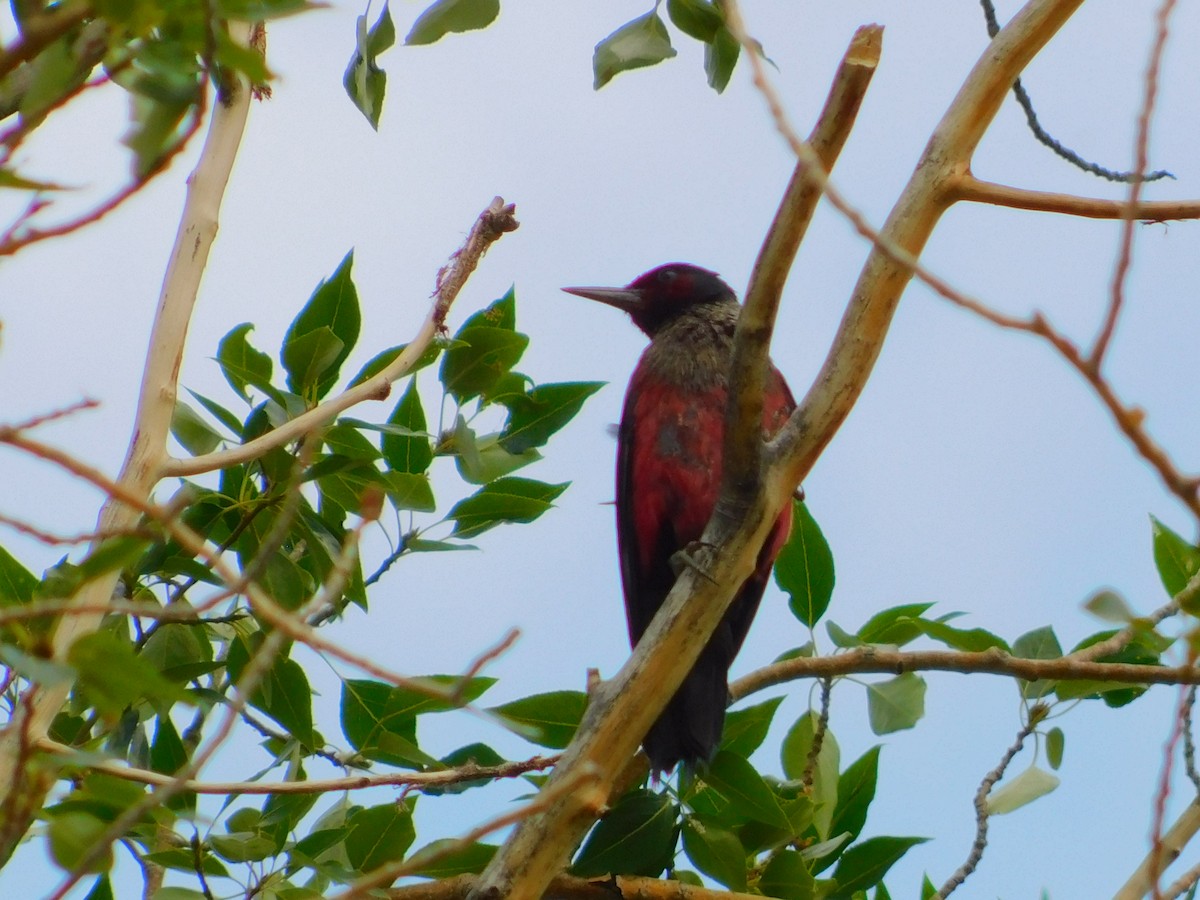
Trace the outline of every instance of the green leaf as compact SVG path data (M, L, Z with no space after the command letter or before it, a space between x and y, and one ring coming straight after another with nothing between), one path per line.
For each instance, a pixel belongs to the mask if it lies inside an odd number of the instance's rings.
M706 45L704 64L709 85L719 94L724 91L730 80L741 51L741 44L727 28L723 26L717 30L713 40Z
M144 698L172 702L187 700L186 694L164 678L147 662L136 655L128 642L122 640L110 631L100 631L78 638L67 653L68 662L79 672L78 684L87 700L104 716L114 717L137 700Z
M541 459L542 455L535 449L529 449L516 456L500 446L500 433L490 434L478 439L463 422L464 427L455 430L456 465L462 478L472 484L487 484Z
M884 610L872 616L857 632L857 637L865 643L878 644L888 644L900 646L911 641L921 634L922 630L915 621L934 605L930 603L914 603L901 605Z
M819 837L826 838L830 837L830 827L838 799L840 760L840 750L832 731L827 729L824 733L813 774L812 799L818 806L814 818ZM781 747L781 761L784 772L789 779L798 780L803 778L819 717L814 711L810 710L798 718L785 737Z
M497 845L476 842L463 847L458 847L459 839L440 839L432 842L413 854L409 862L413 867L414 875L440 880L466 874L477 874L482 872L497 850ZM427 863L421 861L429 858Z
M633 69L653 65L675 56L666 27L655 10L631 21L615 31L596 45L593 57L594 89L599 90L619 73Z
M747 759L765 740L775 713L783 698L775 697L762 703L727 713L721 740L720 749L728 751Z
M869 807L875 795L880 748L877 744L847 768L839 777L837 803L830 829L831 834L850 833L852 841L858 836L865 824Z
M717 32L724 24L724 18L720 10L708 0L668 0L667 5L668 14L672 22L683 32L694 39L707 43L713 40Z
M225 407L191 389L187 389L189 394L234 435L240 437L242 433L242 424L240 419Z
M411 379L387 422L414 433L406 436L384 433L381 438L381 448L388 467L397 472L420 474L426 472L433 458L433 453L429 438L423 434L428 427L415 380Z
M439 0L425 10L414 23L405 40L406 45L420 45L433 43L450 33L459 33L486 28L497 18L500 9L499 0Z
M428 477L422 474L398 472L388 472L384 477L383 482L386 495L393 507L398 510L411 510L421 512L433 512L437 506Z
M308 0L217 0L216 7L218 17L222 19L234 19L242 21L268 20L292 14L316 5Z
M284 338L281 358L288 375L288 389L311 401L325 395L335 384L341 366L357 342L361 321L357 291L351 277L353 254L352 250L344 258L330 278L320 283L305 306L292 322Z
M1085 603L1083 608L1102 620L1124 625L1133 621L1136 616L1124 598L1115 592L1107 589L1096 592Z
M468 317L455 336L455 341L459 340L464 332L474 327L487 327L515 331L516 320L515 299L515 289L511 287L505 295Z
M173 723L167 715L158 715L156 719L155 733L150 748L150 766L152 770L168 775L173 775L189 761L189 755ZM181 792L168 799L165 804L170 808L177 810L194 810L196 805L196 795L191 792Z
M793 530L775 562L774 576L779 587L789 595L789 608L800 622L811 629L828 609L835 581L834 563L830 549L818 525L803 502L793 501Z
M455 521L454 535L463 538L472 537L503 522L530 523L552 507L552 501L564 491L569 483L551 484L518 477L504 477L482 487L469 497L456 504L446 517Z
M70 683L75 679L76 673L74 668L34 654L25 652L13 644L0 644L0 661L24 677L46 687Z
M831 619L826 622L826 630L835 646L843 649L853 647L862 646L864 642L854 635L847 632Z
M41 48L26 65L28 78L26 89L20 96L19 110L23 120L36 120L62 100L87 77L88 67L78 60L73 49L76 38L72 35L68 35Z
M1148 688L1145 684L1108 681L1071 680L1054 683L1054 691L1059 698L1065 700L1084 698L1091 699L1102 699L1109 707L1116 708L1128 704L1145 692ZM1137 630L1132 638L1119 652L1100 658L1096 662L1162 666L1162 655L1170 646L1172 642L1151 629ZM1092 635L1082 640L1071 652L1076 652L1108 639L1117 634L1116 630L1107 630Z
M344 456L356 460L373 461L381 457L381 453L369 439L356 428L340 420L339 423L326 429L322 436L325 446L329 453Z
M377 65L377 57L395 43L395 30L386 1L377 22L368 30L366 14L358 16L356 24L356 47L343 77L343 85L352 101L368 120L374 129L378 130L386 86L386 73Z
M482 743L472 743L453 751L440 759L438 763L447 768L456 768L470 763L481 766L493 766L503 764L506 760L491 747ZM423 788L422 792L427 795L438 796L446 794L457 794L476 787L481 787L491 783L493 779L484 777L440 786L430 786Z
M393 802L358 810L350 815L347 823L349 831L345 840L345 849L350 863L358 872L367 872L385 864L402 858L415 839L415 830L410 807L402 802Z
M487 326L471 326L460 331L455 337L457 344L445 352L439 377L446 390L461 404L488 390L520 360L530 340L526 335L506 329Z
M1168 595L1173 598L1183 590L1189 581L1200 569L1200 549L1185 540L1156 518L1151 517L1152 525L1154 560L1163 585ZM1194 600L1184 611L1195 614L1200 609L1200 601Z
M181 847L147 854L142 858L148 862L168 868L193 874L196 872L196 854L191 847L185 848ZM200 866L205 875L226 878L230 877L229 871L220 860L210 853L202 845ZM162 895L156 892L154 896L156 899Z
M1006 652L1010 652L1009 645L1002 638L982 628L958 629L950 626L941 621L914 618L907 620L923 634L954 649L970 652L981 652L997 647Z
M163 623L150 635L139 654L140 658L148 662L168 680L178 682L186 681L213 670L213 650L203 626L178 623Z
M162 163L164 155L173 145L182 132L181 125L185 115L193 108L198 93L194 82L190 87L192 94L178 100L163 101L133 92L132 120L129 128L123 136L122 141L134 154L134 171L137 177L144 178L153 173ZM182 83L174 87L188 89L189 85Z
M786 830L790 828L790 823L780 804L779 799L749 762L728 751L719 751L701 777L704 782L715 788L727 799L738 813L748 817Z
M172 436L194 457L213 451L221 442L223 438L194 410L181 400L177 400L173 413L170 428Z
M388 708L412 715L444 712L456 709L477 699L497 682L495 678L478 676L468 679L455 675L434 675L410 679L408 687L397 687L393 689Z
M349 386L353 387L366 381L391 365L407 348L406 344L391 347L379 353L366 363L356 376L350 381ZM441 352L441 347L436 343L431 343L417 359L402 375L411 374L433 362ZM357 427L364 427L366 423L362 423Z
M1026 633L1015 640L1012 647L1013 655L1021 658L1042 659L1056 659L1063 655L1061 646L1052 628L1047 625ZM1037 699L1054 691L1056 686L1054 681L1040 679L1030 682L1022 680L1018 682L1024 698Z
M269 355L254 348L248 341L248 334L255 326L251 323L242 323L231 330L223 337L218 346L217 361L227 382L242 398L249 401L248 386L258 387L266 392L271 388L273 365Z
M114 900L110 879L106 873L97 878L84 900Z
M850 900L855 891L862 891L879 883L887 872L911 847L926 842L926 838L904 837L875 837L849 848L841 857L833 874L837 888L829 896L829 900Z
M870 726L875 734L881 735L911 728L923 717L926 683L919 675L909 672L883 682L867 684Z
M414 714L389 706L394 687L385 683L367 680L345 680L342 686L341 709L341 725L343 732L353 748L368 758L399 766L411 766L411 762L402 757L397 758L381 749L384 736L389 733L412 742L416 741L416 722Z
M1031 766L1019 775L990 794L985 802L989 815L998 815L1010 813L1053 791L1061 783L1058 777L1035 766Z
M52 816L48 829L49 850L54 861L65 870L72 871L78 867L107 829L108 823L86 812L78 811ZM111 868L113 861L112 849L110 844L83 871L90 873L106 872Z
M336 367L339 359L347 355L345 345L328 326L319 326L286 341L281 359L288 374L288 387L302 396L318 399L326 392L318 388L331 370L336 377Z
M32 599L39 580L4 548L0 546L0 606L9 606L27 603Z
M614 874L657 877L670 866L675 853L677 809L666 795L646 790L637 790L623 797L597 824L588 837L571 868L573 874L585 878Z
M746 852L735 834L711 823L707 823L694 816L689 816L684 819L682 831L684 851L692 862L700 871L734 891L744 892L747 886L746 875Z
M312 712L312 691L302 665L284 656L277 656L267 673L250 697L250 703L282 725L297 740L310 749L315 746ZM226 660L229 673L235 683L239 681L250 658L251 650L256 651L264 638L263 633L257 633L250 639L250 646L240 637L231 642Z
M1065 746L1065 735L1061 728L1055 727L1049 730L1046 735L1046 754L1048 763L1052 769L1058 770L1062 763Z
M783 850L773 855L763 871L758 884L759 890L767 896L781 898L785 900L813 900L816 896L816 882L805 861L799 852L792 850Z
M232 831L226 834L212 834L209 838L213 851L224 860L235 863L259 862L275 854L274 842L271 838L256 831Z
M551 436L565 425L578 413L586 399L604 386L604 382L572 382L540 385L522 396L508 401L509 417L500 440L501 447L510 453L518 455L545 444Z
M587 705L587 696L581 692L571 691L557 691L529 696L489 709L504 721L517 724L517 733L534 743L556 749L565 748L575 733Z

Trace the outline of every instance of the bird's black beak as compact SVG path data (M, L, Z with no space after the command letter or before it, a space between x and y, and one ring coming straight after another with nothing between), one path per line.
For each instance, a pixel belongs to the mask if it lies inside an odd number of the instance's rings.
M571 294L600 302L609 305L633 315L644 308L645 300L641 292L637 290L628 288L590 287L564 287L564 291Z

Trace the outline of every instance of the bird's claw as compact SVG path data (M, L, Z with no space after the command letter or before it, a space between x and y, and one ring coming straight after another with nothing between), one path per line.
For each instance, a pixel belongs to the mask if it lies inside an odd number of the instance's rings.
M694 541L670 556L669 563L676 578L680 576L685 569L690 568L696 571L698 575L711 583L716 584L715 580L698 561L694 554L702 548L712 549L714 545L701 541Z

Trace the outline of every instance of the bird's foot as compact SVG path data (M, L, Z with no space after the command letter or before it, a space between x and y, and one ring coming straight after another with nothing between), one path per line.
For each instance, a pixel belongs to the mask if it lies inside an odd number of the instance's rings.
M714 549L714 545L701 541L694 541L670 556L669 563L674 574L678 578L686 568L690 568L707 581L717 583L696 558L695 553L704 548Z

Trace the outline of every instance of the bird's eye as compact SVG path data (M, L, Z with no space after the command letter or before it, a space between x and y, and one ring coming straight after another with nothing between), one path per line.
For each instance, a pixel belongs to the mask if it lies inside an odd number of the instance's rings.
M670 283L676 279L679 273L671 269L666 269L659 273L658 278L660 282L666 284Z

